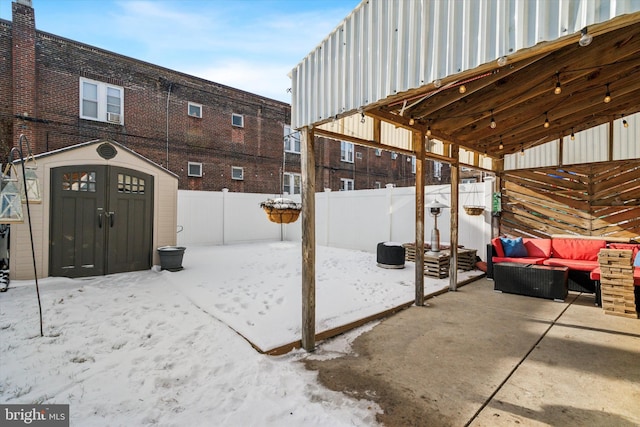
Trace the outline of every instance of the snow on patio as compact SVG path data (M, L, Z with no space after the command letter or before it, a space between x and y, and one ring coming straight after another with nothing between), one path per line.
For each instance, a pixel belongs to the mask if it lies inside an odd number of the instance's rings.
M152 270L82 279L51 278L40 280L45 336L39 337L37 298L33 281L14 281L7 292L0 294L0 401L4 403L70 403L72 425L202 425L210 421L220 425L351 425L375 425L376 405L327 390L317 384L315 374L294 361L308 356L302 349L277 358L261 355L233 330L264 350L300 339L301 311L300 271L300 243L277 242L228 246L190 247L185 251L184 271L174 272ZM413 300L414 263L399 271L377 268L374 253L317 247L317 333ZM349 335L321 344L313 357L348 351ZM448 280L425 280L425 293L448 287ZM460 280L478 272L460 273Z

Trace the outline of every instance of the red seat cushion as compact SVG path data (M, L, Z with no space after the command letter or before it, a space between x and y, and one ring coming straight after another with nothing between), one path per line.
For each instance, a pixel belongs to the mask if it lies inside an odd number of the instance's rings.
M497 237L493 239L492 238L491 242L495 250L498 257L504 257L505 255L502 244L500 238L501 237Z
M557 239L552 239L552 257L570 260L574 260L597 261L598 251L606 247L606 240L568 239L559 238Z
M542 265L546 258L542 257L520 257L516 258L508 257L493 257L492 259L493 263L507 262L511 262L525 264L533 264Z
M591 271L598 267L598 262L594 261L575 259L569 259L555 258L555 257L544 260L543 264L550 266L567 266L570 270Z
M529 257L538 257L547 258L551 257L551 239L544 239L522 238Z

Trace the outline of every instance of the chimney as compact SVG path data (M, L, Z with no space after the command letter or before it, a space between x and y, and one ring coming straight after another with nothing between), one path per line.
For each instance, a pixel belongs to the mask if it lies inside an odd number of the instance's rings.
M21 134L25 135L30 143L32 150L36 153L41 151L36 145L33 123L27 119L37 117L36 106L36 42L35 15L31 0L16 0L12 5L12 58L13 80L13 112L14 116L13 125L13 146L17 146Z

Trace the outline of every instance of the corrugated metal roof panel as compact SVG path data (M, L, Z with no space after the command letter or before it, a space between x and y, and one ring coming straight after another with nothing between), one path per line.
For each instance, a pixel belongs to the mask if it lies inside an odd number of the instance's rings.
M567 135L563 143L563 165L609 161L608 149L609 144L604 142L608 141L609 133L609 125L607 124L576 133L574 141ZM640 113L613 121L614 131L612 160L636 159L640 157ZM524 157L518 153L505 156L504 166L506 170L525 168L541 167L557 165L559 161L558 152L559 145L557 140L526 150ZM627 127L623 125L623 120L627 121Z
M365 0L318 46L292 70L292 126L299 128L327 120L334 116L352 112L401 92L420 87L433 81L471 69L513 52L580 31L585 26L605 21L619 15L640 10L640 0L479 0L475 1L445 0Z

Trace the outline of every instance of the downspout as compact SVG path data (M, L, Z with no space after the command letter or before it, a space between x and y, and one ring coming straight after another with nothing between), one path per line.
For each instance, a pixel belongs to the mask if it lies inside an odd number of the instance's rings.
M171 84L170 82L167 96L166 107L166 169L169 170L169 103L172 87L172 82Z

